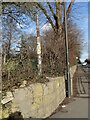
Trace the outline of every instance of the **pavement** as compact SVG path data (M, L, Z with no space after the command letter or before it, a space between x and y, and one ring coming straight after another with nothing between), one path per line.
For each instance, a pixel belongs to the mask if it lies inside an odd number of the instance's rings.
M77 88L78 93L74 98L73 96L73 101L65 105L64 108L63 108L58 112L52 115L50 118L88 118L88 112L89 114L88 109L88 102L90 99L88 92L88 88L90 84L89 80L87 75L88 75L87 71L88 72L86 69L88 68L84 68L84 65L83 67L80 65L78 65L77 76L76 78L77 82L76 86Z
M51 118L88 118L88 98L74 98L75 101L72 102L66 105L66 107L62 109L62 110L55 114L50 117Z

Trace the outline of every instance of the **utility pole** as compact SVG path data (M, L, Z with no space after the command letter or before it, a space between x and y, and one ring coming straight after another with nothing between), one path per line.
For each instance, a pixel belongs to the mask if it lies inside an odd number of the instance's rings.
M42 73L42 66L41 63L42 65L41 54L41 43L40 39L39 26L39 18L37 14L37 48L38 60L38 75L40 75L41 77Z
M66 7L66 2L64 2L64 10L65 24L65 39L66 53L66 63L67 69L67 73L68 87L68 96L70 99L71 95L71 82L70 78L69 65L69 58L68 45L68 38L67 25L67 20Z

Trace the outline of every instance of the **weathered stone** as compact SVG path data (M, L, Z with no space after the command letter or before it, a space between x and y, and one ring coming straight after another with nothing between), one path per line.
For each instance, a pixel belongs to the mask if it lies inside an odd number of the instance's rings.
M2 118L8 118L9 116L8 109L6 109L2 111Z
M71 81L71 95L73 95L73 77L77 67L76 64L74 67L73 65L70 69L70 73Z
M44 94L42 95L48 95L49 91L49 89L47 85L45 84L43 87Z
M19 89L15 89L14 92L15 93L17 93Z
M44 116L44 112L43 105L41 106L40 107L37 111L38 116L36 117L38 118L42 118Z
M25 79L22 84L23 85L20 85L21 88L25 87L27 83L27 81Z
M42 84L35 84L35 86L33 86L33 93L34 99L36 96L36 98L43 95L43 93Z
M15 92L14 95L14 100L12 101L15 106L11 106L14 108L12 110L14 111L18 109L24 114L24 113L27 114L27 112L30 112L31 104L32 106L33 100L32 91L29 91L29 90L28 86L27 88L23 88L18 90L18 92Z
M13 103L11 106L11 110L13 114L14 113L17 111L20 111L19 105L17 103Z
M50 95L45 95L47 96L43 96L43 104L48 105L51 101Z
M15 112L16 109L17 110L21 111L22 114L24 118L30 118L28 117L39 118L41 117L42 118L48 117L58 106L64 99L66 97L65 86L65 82L64 77L60 77L55 78L52 78L52 80L49 80L51 81L45 84L37 83L31 85L27 87L21 88L17 90L16 89L14 93L14 97L13 104L16 106L13 106Z
M58 106L65 98L66 96L65 85L65 81L63 76L55 78L48 78L50 82L44 83L46 84L36 83L31 85L27 87L24 86L27 84L25 80L22 87L24 88L16 89L14 93L13 91L14 99L12 101L12 112L20 111L22 114L24 118L30 118L28 117L39 118L45 118L49 116ZM71 77L73 77L76 67L74 66L75 67L71 68ZM8 93L7 96L12 96L11 93ZM7 116L7 113L6 114Z
M25 79L23 82L23 85L26 85L27 83L27 81Z
M59 88L60 84L60 80L57 80L56 83L56 88Z
M34 98L34 103L40 105L42 104L42 96L40 97Z
M45 106L44 108L45 108L44 118L46 118L46 117L51 115L52 111L51 109L51 105L49 103L49 107Z
M13 100L13 97L5 97L2 101L1 99L1 103L4 104L5 104Z
M12 95L13 97L12 92L8 92L6 93L7 97L12 97Z
M22 84L21 86L20 84L20 88L24 88L26 86Z
M39 109L39 105L35 103L31 105L31 111L37 111L35 110Z
M49 94L53 93L54 89L53 84L53 82L50 82L47 84L48 88L48 92Z

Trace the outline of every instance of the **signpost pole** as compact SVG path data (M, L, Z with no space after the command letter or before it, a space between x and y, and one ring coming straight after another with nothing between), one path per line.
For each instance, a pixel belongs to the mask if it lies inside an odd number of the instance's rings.
M70 99L71 95L71 82L70 78L69 65L69 58L68 45L68 38L67 25L67 21L66 8L66 2L64 2L64 10L65 24L65 38L66 52L66 61L67 69L67 73L68 87L68 96Z
M42 66L41 63L42 65L41 54L41 43L39 35L40 35L39 32L39 18L37 14L37 48L38 60L38 75L40 75L41 77L42 73Z

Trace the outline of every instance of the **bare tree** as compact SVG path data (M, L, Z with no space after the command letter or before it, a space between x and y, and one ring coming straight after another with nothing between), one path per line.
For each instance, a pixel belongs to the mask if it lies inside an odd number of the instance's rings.
M53 75L57 75L56 74L58 75L63 74L66 64L65 66L65 58L66 60L65 55L66 57L65 52L65 36L64 34L60 34L62 35L62 39L60 40L59 41L60 36L57 35L57 37L55 33L52 29L50 30L49 31L45 33L45 35L43 39L44 39L44 44L42 44L42 49L43 53L42 51L43 65L43 72L45 73L49 73ZM68 32L69 48L69 56L70 66L74 65L75 63L76 65L76 56L80 57L80 52L81 50L80 43L83 39L82 38L82 34L80 30L70 21L68 23Z

